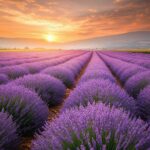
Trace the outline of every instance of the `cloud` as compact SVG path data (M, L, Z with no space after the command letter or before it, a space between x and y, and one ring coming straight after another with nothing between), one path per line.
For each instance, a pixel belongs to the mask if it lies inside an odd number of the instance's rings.
M18 35L17 26L20 32L26 36L30 35L36 38L38 34L39 38L43 34L51 33L57 35L61 41L65 41L81 39L99 36L109 35L127 32L131 31L144 30L150 30L150 23L149 18L150 10L149 8L150 4L150 0L87 0L51 0L26 0L22 1L18 0L8 0L6 1L0 0L0 6L1 20L5 22L5 26L2 24L0 24L0 28L6 31L6 27L8 30L7 34L3 32L3 36L15 36L9 34L15 32L10 30L16 30L16 36ZM11 21L12 26L16 26L12 29L9 25Z

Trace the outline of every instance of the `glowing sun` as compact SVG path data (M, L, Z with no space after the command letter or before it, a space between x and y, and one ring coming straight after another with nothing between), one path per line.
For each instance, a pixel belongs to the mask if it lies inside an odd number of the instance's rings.
M47 41L50 42L54 42L55 40L55 36L51 35L47 35L46 38Z

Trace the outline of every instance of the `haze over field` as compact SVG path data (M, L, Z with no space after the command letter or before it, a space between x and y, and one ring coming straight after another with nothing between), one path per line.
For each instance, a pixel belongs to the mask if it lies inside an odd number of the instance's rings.
M0 11L1 15L0 17L1 21L0 26L0 48L22 48L27 47L31 48L35 47L52 48L66 48L64 49L73 48L150 48L150 23L149 18L150 10L149 8L150 4L149 0L82 0L75 0L77 1L69 0L26 0L22 1L18 0L8 0L6 1L0 0Z

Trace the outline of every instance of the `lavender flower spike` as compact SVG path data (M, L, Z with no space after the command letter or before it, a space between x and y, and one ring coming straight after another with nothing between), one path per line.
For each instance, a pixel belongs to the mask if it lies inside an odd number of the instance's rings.
M14 121L13 123L12 117L7 114L8 113L0 112L0 150L5 150L16 149L19 141L18 142L19 138L17 134L17 127L15 123Z
M148 86L142 90L138 96L137 101L137 107L139 116L143 119L150 122L150 85Z

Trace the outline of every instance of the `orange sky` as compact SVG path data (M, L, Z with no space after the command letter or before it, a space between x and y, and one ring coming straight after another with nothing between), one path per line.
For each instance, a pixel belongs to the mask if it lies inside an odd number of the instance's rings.
M102 36L123 33L133 31L150 30L150 21L149 17L150 11L149 7L150 5L150 0L4 0L0 0L0 37L11 38L21 38L42 39L46 39L48 35L52 36L54 41L59 43L72 41Z

